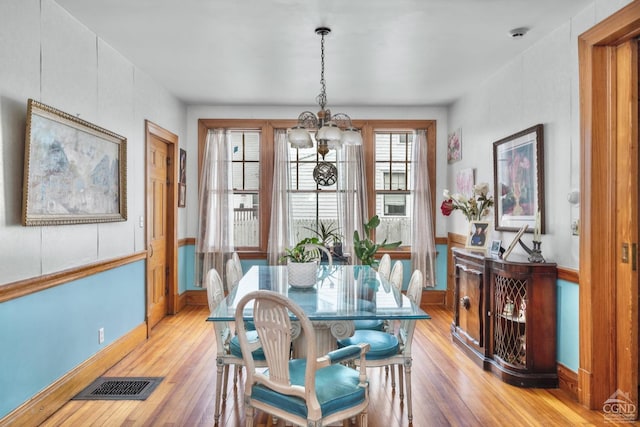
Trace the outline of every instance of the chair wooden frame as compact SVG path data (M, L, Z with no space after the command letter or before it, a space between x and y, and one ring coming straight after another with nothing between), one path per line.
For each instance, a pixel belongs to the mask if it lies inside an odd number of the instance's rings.
M398 373L400 389L400 401L404 400L404 395L405 389L407 396L407 409L408 421L411 426L413 420L412 409L411 377L412 359L411 350L414 331L416 323L416 319L404 319L398 322L397 328L394 327L392 332L398 340L398 351L392 356L373 360L367 359L366 363L368 367L382 367L398 365ZM423 276L421 270L414 270L409 283L407 291L407 296L415 305L420 306L423 287ZM339 340L339 347L347 343L352 344L357 344L356 340L348 339L344 340ZM388 334L388 332L372 331L366 331L367 334ZM361 362L358 360L353 360L356 365ZM402 383L406 380L406 384Z
M252 427L255 409L259 409L287 422L304 427L318 427L354 417L358 418L361 426L367 427L367 410L369 402L365 355L369 348L368 344L361 345L333 351L318 358L317 352L314 326L300 307L288 298L273 291L259 290L245 295L238 303L235 316L238 336L246 369L246 377L244 391L245 419L247 427ZM351 406L334 409L329 414L323 414L316 387L317 375L338 371L341 375L350 371L354 380L353 371L340 363L353 359L357 360L360 367L357 374L357 384L353 383L352 387L364 389L364 395L353 401ZM295 411L288 411L285 405L269 404L270 398L264 399L264 393L280 399L292 397L303 399L306 410L306 417ZM297 330L303 333L306 339L306 359L290 359L290 349ZM250 342L246 334L243 315L245 306L253 301L253 319L258 335L257 339ZM252 353L260 348L264 351L269 371L257 370ZM304 384L292 384L291 368L304 362ZM290 312L297 320L298 326L290 317ZM258 398L256 393L261 393L263 398ZM260 337L269 337L262 341ZM324 372L324 368L332 370Z
M216 321L212 322L215 334L217 351L216 360L217 374L214 419L215 425L218 425L222 403L226 400L229 371L230 365L239 368L234 371L234 387L237 382L237 374L240 367L244 365L244 360L231 352L231 340L234 339L234 333L229 322ZM214 267L207 274L205 280L209 310L213 312L225 296L221 277ZM258 366L265 366L265 361L257 361Z

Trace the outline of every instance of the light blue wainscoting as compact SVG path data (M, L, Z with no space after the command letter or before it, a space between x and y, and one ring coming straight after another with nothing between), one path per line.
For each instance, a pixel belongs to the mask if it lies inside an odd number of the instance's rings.
M39 392L113 342L122 337L144 322L145 314L145 261L143 260L90 276L19 298L0 303L0 419ZM98 328L104 328L104 343L98 344Z
M563 280L557 280L557 361L577 373L579 366L579 287L577 284Z
M201 290L201 288L195 286L194 270L195 268L195 245L184 245L179 248L178 255L178 262L179 292L180 294L187 290ZM447 244L435 246L438 253L436 260L436 287L429 289L440 290L446 290L447 286ZM403 289L406 290L412 273L410 260L403 260ZM266 260L241 260L243 271L247 271L252 265L267 265Z

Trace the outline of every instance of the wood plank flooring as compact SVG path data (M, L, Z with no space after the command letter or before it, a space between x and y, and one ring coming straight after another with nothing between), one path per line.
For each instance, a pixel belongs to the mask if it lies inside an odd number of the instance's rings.
M488 372L483 371L468 358L451 341L449 327L453 313L437 306L429 306L427 311L433 318L419 322L414 339L414 357L412 374L414 427L431 426L582 426L617 425L607 421L602 413L585 409L561 389L523 389L505 384ZM164 380L146 401L69 401L42 425L49 426L213 426L216 372L214 335L212 325L205 321L208 314L206 307L189 306L176 315L165 318L153 329L151 338L106 372L103 376L162 376ZM400 427L408 425L405 405L400 404L398 392L392 393L390 379L382 368L369 369L370 388L369 427ZM243 387L240 378L238 388L234 389L230 375L227 400L221 417L220 426L233 427L244 426L243 404L238 401ZM260 412L256 419L256 426L273 427L271 418Z

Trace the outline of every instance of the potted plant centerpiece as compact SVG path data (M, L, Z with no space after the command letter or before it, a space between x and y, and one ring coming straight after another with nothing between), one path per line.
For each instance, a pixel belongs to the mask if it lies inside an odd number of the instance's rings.
M298 242L293 248L285 248L285 254L280 258L280 262L287 261L288 282L292 287L305 288L313 287L316 284L318 276L318 267L320 259L319 253L324 252L328 255L329 262L331 265L331 257L328 250L324 246L319 244L316 238L306 238Z

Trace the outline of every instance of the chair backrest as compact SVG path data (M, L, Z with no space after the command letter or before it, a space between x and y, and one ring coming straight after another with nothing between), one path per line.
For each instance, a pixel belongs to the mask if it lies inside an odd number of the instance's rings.
M205 278L208 306L210 311L213 312L225 297L223 283L219 274L215 268L211 268L208 272ZM231 329L228 322L219 322L212 322L216 335L216 345L218 350L218 354L223 354L228 352L228 345L231 338Z
M313 260L315 260L319 263L322 259L321 252L325 253L327 257L329 266L331 267L333 262L333 258L331 254L328 249L324 246L310 243L304 245L306 250L310 252L312 256Z
M390 279L391 265L391 258L389 254L383 254L383 255L380 260L378 266L378 274L385 279L388 280Z
M231 258L234 262L234 265L237 271L237 273L241 278L244 274L244 273L238 253L234 251Z
M206 284L207 298L209 309L212 312L224 298L224 289L221 278L219 274L215 268L211 268L208 272L205 279Z
M239 280L241 279L242 275L239 271L237 267L236 262L233 258L227 260L225 268L226 276L227 291L230 292L235 288Z
M423 289L423 273L417 269L412 273L407 290L407 297L418 307L420 307ZM410 354L413 335L414 334L416 319L405 319L400 322L399 335L400 340L404 348L403 352Z
M393 267L390 274L389 281L400 291L402 290L403 278L403 265L402 261L398 260L394 262Z
M312 324L300 306L287 297L272 291L260 290L247 294L238 302L235 315L237 333L245 364L247 368L246 376L245 395L250 396L253 385L257 383L281 393L297 396L306 400L309 408L319 408L315 387L315 373L317 369L317 356L315 332ZM306 366L304 386L291 385L289 366L290 350L293 338L292 322L290 318L290 312L295 316L305 337L306 345ZM243 314L246 305L253 300L253 320L258 337L256 341L249 342L244 325ZM256 371L252 352L262 347L268 369L267 376L262 370Z

